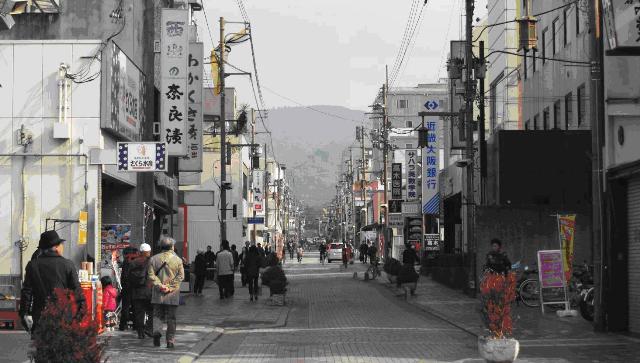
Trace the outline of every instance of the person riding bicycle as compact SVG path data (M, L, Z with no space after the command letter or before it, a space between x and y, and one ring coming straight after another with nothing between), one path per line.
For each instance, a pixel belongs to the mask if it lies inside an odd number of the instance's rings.
M374 245L376 244L372 244L368 247L368 251L367 252L369 256L370 264L375 264L377 265L379 261L378 260L377 253L378 255L378 248Z
M512 264L511 263L505 252L502 251L502 243L499 239L495 238L490 241L491 246L491 250L486 256L486 262L484 266L484 271L490 271L496 273L503 274L507 274L511 269Z
M299 245L297 249L297 256L298 262L301 262L302 260L303 254L303 250L302 246Z
M323 242L321 242L318 248L319 248L320 254L320 262L324 262L323 261L326 256L327 248L325 243Z

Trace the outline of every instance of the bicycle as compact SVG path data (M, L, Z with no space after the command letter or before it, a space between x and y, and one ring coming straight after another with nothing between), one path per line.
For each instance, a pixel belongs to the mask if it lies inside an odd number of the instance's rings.
M524 266L522 274L518 280L516 288L516 301L519 306L520 300L526 307L539 307L541 303L540 300L540 284L537 275L538 271L535 269L530 270L528 266ZM511 266L513 270L519 270L520 266L520 261ZM536 277L531 277L532 275Z
M369 280L370 279L374 280L378 277L381 276L381 272L379 268L379 264L377 258L376 260L371 262L366 272L365 273L365 280Z

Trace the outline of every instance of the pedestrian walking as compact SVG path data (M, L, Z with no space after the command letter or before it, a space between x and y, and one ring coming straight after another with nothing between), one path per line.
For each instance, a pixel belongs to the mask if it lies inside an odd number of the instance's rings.
M321 242L318 248L320 253L320 262L323 263L326 256L327 251L327 247L325 243L323 242Z
M294 247L292 242L290 240L287 245L287 247L290 257L291 260L293 260L294 256Z
M207 267L207 263L204 252L198 249L194 262L194 275L195 275L194 294L197 296L201 296L204 285L206 275Z
M256 246L252 245L248 250L245 260L246 276L249 287L250 301L258 300L259 287L258 284L259 272L260 268L264 266L264 260L258 251Z
M377 256L378 250L376 246L370 242L368 242L369 246L368 244L367 254L369 258L369 263L372 264L377 264Z
M234 294L233 278L234 276L234 262L233 255L230 250L229 243L227 240L223 240L221 244L221 251L219 251L216 257L217 263L217 275L218 273L217 281L220 295L220 299L231 298Z
M207 279L212 280L214 279L214 271L216 258L216 254L212 251L211 245L207 246L207 250L204 254L206 264L207 278Z
M240 267L241 279L242 287L244 287L247 285L246 264L246 260L248 256L248 252L250 247L250 243L249 241L245 241L245 245L242 250L239 257L240 259Z
M184 269L182 259L174 252L175 244L175 239L165 236L160 239L160 247L162 252L154 256L149 260L147 276L152 286L153 322L153 330L154 346L160 346L160 340L162 336L163 327L163 323L166 322L166 340L167 348L171 349L174 348L176 327L176 311L180 301L180 285L184 278Z
M121 313L119 327L120 332L128 329L128 323L132 320L131 313L132 306L131 289L129 282L130 261L136 256L132 253L138 250L131 248L127 248L123 250L123 258L120 277L121 289L120 293Z
M65 240L60 238L56 231L46 231L41 234L38 247L42 251L41 255L27 264L25 272L25 278L22 285L19 315L26 330L32 334L37 328L40 317L49 297L53 295L55 287L74 291L79 313L74 317L80 321L85 311L85 299L80 286L77 272L73 262L63 257L64 245Z
M406 246L406 247L403 253L402 262L403 264L400 269L397 279L397 287L400 287L402 284L407 283L413 284L410 288L411 296L415 295L416 285L419 278L418 274L415 270L415 265L419 260L414 245Z
M367 263L368 246L366 242L362 242L359 247L360 261L365 264Z
M261 243L257 243L257 249L259 253L260 253L263 258L267 257L266 256L265 251L262 246Z
M151 286L147 277L148 268L151 254L151 246L146 243L141 243L139 250L139 255L135 259L131 261L131 265L129 275L129 282L131 286L132 298L134 313L135 326L139 339L144 339L145 335L152 336L153 330L153 310L151 301L152 295Z
M349 257L348 248L344 243L343 246L341 253L342 255L342 261L345 269L347 268L348 262Z
M113 328L117 323L117 318L116 311L117 307L118 291L113 285L111 277L107 276L103 276L100 280L102 287L102 293L103 319L105 327L109 330Z
M238 270L238 268L240 261L239 255L235 244L234 244L232 245L231 246L231 252L233 257L234 265L234 272Z

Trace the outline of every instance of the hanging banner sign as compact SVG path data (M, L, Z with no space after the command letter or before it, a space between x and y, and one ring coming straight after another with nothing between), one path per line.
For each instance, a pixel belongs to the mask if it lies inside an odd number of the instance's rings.
M189 9L175 9L163 8L161 14L161 32L160 75L161 123L161 140L167 142L167 153L171 156L187 156L187 125L188 109L187 105L188 95L187 86L188 76L189 36Z
M78 240L78 245L85 245L87 242L87 230L88 216L88 212L86 211L80 211L79 215Z
M415 149L405 150L405 159L407 178L407 200L409 201L418 200L417 183L417 176L418 178L417 169L417 152Z
M264 190L265 170L253 170L253 187L254 191L253 194L254 198L253 205L254 210L259 216L264 214L263 202L264 204Z
M440 201L440 195L438 186L439 164L439 138L437 125L437 121L426 121L425 126L428 131L426 134L427 140L426 147L422 149L422 214L439 215Z
M185 136L188 150L187 155L179 160L179 171L201 172L203 167L203 160L202 149L203 135L202 131L203 125L203 58L204 56L203 43L189 43L189 49L187 87L187 131Z
M558 227L560 247L562 252L562 258L565 277L565 281L570 281L572 276L572 272L574 252L574 240L575 232L576 214L568 214L566 215L558 215Z
M402 199L402 163L392 163L392 179L391 177L392 185L392 199Z
M133 143L117 142L118 158L118 171L129 172L156 172L161 171L163 172L167 170L166 157L166 143L160 143L151 142L143 143Z

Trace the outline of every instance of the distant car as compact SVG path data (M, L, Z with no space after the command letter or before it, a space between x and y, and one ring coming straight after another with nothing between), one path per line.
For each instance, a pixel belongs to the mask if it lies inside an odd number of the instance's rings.
M327 249L327 260L329 263L333 260L342 261L342 250L345 244L341 243L334 243L336 242L328 244Z

